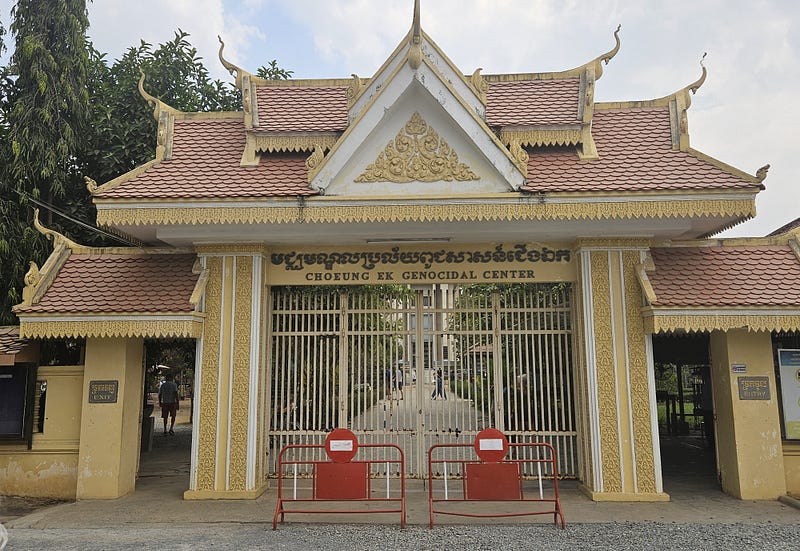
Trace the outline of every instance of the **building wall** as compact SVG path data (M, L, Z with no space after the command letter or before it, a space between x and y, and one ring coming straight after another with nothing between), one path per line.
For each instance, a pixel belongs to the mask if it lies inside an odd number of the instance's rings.
M783 446L783 455L786 483L786 490L788 494L796 497L800 497L800 442L794 441L784 441Z
M43 432L34 434L31 451L25 446L0 447L0 494L71 499L76 498L77 472L81 419L81 405L83 378L83 366L44 366L39 368L37 380L47 381L46 409Z
M778 406L779 397L776 384L773 360L771 335L767 332L754 332L744 328L726 331L713 331L711 337L712 381L716 420L716 432L718 456L718 467L724 492L742 499L774 499L786 493L786 483ZM759 377L766 378L769 390L769 399L740 399L738 381L739 377ZM734 373L731 367L735 364L745 366L746 373Z

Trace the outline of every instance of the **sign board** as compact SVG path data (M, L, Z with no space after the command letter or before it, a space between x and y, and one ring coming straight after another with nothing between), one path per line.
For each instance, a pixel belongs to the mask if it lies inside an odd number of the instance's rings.
M785 435L786 439L800 440L800 349L779 349L778 354L784 422Z
M747 372L747 368L746 364L732 364L731 367L731 371L734 373L745 373Z
M305 247L301 249L282 247L272 249L268 266L268 280L273 285L422 284L437 283L542 282L576 281L576 267L573 253L568 245L532 243L503 243L488 245L441 245L429 244L380 245L365 245L361 247Z
M89 403L116 403L118 396L118 388L119 382L116 380L109 380L105 381L89 381Z
M737 377L739 396L740 400L770 400L769 378L765 376L754 376L752 377Z

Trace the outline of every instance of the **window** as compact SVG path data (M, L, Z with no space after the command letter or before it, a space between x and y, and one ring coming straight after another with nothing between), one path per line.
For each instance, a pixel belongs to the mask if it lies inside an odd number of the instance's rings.
M34 400L34 394L36 379L36 367L29 364L16 364L12 366L0 366L0 440L18 442L26 440L30 448L33 426Z

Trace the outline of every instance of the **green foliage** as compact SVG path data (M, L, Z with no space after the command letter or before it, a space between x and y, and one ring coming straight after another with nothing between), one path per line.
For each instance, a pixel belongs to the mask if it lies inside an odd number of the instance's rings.
M283 69L277 65L277 61L273 59L267 64L269 65L259 67L255 76L268 80L285 80L291 78L293 71Z

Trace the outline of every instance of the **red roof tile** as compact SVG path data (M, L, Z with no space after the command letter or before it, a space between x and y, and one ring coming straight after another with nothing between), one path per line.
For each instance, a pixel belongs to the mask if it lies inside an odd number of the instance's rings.
M348 115L346 93L347 87L305 87L283 86L262 86L257 88L256 93L258 108L259 130L273 132L343 132L348 126Z
M28 344L28 340L23 340L19 338L19 326L0 326L0 355L8 355L13 356L20 352Z
M104 198L167 199L182 198L203 199L244 197L303 196L316 194L308 186L305 162L308 154L277 154L263 155L260 164L254 167L241 167L240 163L246 140L244 125L241 117L226 119L192 119L175 121L172 159L160 162L142 174L121 184L112 190L95 195Z
M669 107L649 107L606 110L596 110L593 117L592 132L600 159L592 161L579 160L574 147L552 148L539 148L531 152L528 167L528 184L522 190L538 192L632 191L751 188L758 184L732 174L687 152L672 149Z
M578 112L580 83L578 79L560 79L511 82L491 82L487 92L486 121L491 126L533 126L574 125L579 123Z
M38 304L20 309L20 313L80 314L89 313L145 313L162 312L189 313L194 311L194 307L189 301L198 278L192 271L196 255L144 254L72 254L57 275L54 281Z
M736 246L655 248L651 251L656 270L647 274L657 297L654 305L661 306L705 307L760 306L800 306L800 262L788 245L768 246Z

